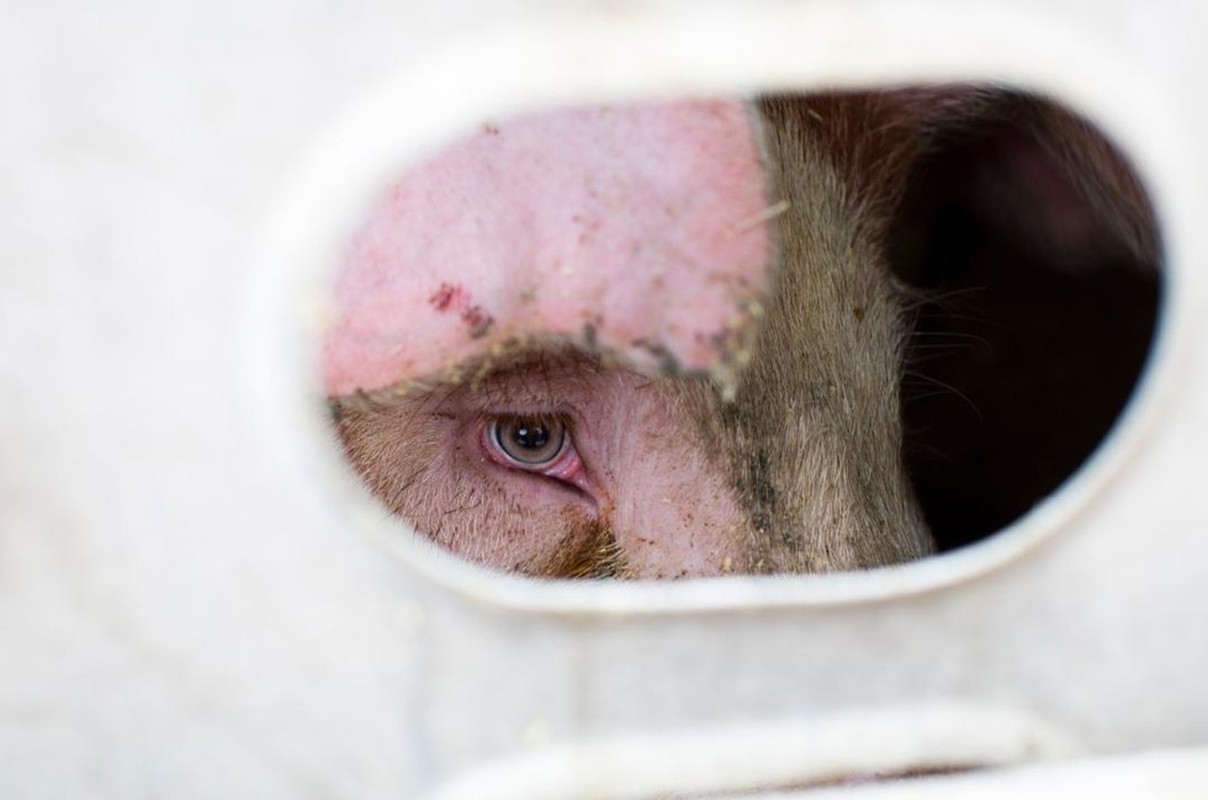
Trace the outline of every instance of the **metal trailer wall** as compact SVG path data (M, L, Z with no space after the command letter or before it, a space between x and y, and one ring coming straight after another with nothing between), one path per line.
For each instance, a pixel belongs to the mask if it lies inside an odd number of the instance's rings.
M1036 789L1189 792L1208 775L1208 602L1208 515L1202 477L1208 441L1208 275L1204 270L1208 180L1199 144L1208 139L1208 100L1202 88L1208 11L1196 2L1054 0L891 2L512 0L155 3L10 0L0 14L0 521L0 796L7 798L640 798L791 785L841 774L965 763L1051 765L871 787L870 795L1033 795ZM340 468L313 401L314 314L324 266L353 214L387 175L476 118L543 103L659 94L960 78L998 78L1051 92L1097 119L1132 156L1156 198L1169 260L1160 339L1139 397L1104 448L1067 488L1004 534L961 552L883 572L812 578L734 578L689 584L540 586L478 572L424 547L376 513Z

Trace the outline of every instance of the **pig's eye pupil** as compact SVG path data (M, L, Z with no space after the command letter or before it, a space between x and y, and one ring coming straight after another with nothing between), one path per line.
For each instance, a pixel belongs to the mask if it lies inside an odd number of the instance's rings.
M499 449L509 458L523 466L540 466L552 461L562 452L566 434L565 424L554 418L509 416L495 419L492 423L492 435Z

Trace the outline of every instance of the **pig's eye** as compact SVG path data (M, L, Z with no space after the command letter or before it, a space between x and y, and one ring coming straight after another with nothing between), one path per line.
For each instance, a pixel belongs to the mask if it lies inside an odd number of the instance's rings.
M481 443L487 458L499 466L556 480L590 494L592 489L583 462L574 444L570 425L566 419L557 415L541 414L528 415L510 414L489 417L481 429Z
M555 416L517 416L509 415L492 418L488 423L485 438L489 453L497 458L501 456L508 465L531 471L542 471L555 466L567 449L569 442L566 423Z

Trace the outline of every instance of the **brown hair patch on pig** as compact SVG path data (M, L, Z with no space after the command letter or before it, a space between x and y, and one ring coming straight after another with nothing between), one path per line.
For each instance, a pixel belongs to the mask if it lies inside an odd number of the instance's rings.
M533 577L552 579L597 579L622 577L624 573L624 556L607 519L592 519L572 509L567 509L563 514L565 534L547 557L524 566L520 571Z

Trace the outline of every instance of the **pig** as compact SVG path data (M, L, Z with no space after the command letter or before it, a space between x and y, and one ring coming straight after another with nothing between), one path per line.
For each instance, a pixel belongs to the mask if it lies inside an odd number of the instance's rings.
M902 393L913 375L948 386L925 369L926 311L947 302L934 277L935 244L916 229L958 199L962 215L1004 241L1020 240L1027 259L1058 273L1095 273L1106 262L1123 263L1149 293L1130 330L1132 354L1108 385L1095 437L1114 419L1143 360L1156 302L1157 227L1140 184L1113 148L1081 120L1053 105L992 86L946 86L574 108L490 123L397 181L351 240L333 284L336 319L324 342L322 374L337 441L370 491L419 533L474 564L538 578L675 579L741 573L819 573L872 568L918 559L936 551L936 536L915 487L950 480L954 469L922 460L942 414L912 406ZM1005 125L1020 140L1015 165L1031 179L938 188L921 170L939 151L975 141L989 149L1010 138L986 133ZM1059 482L1095 445L1080 438L1060 452L1074 466L1005 503L1018 515ZM983 461L1018 452L1015 435L991 433ZM985 521L966 514L943 529L976 527Z

